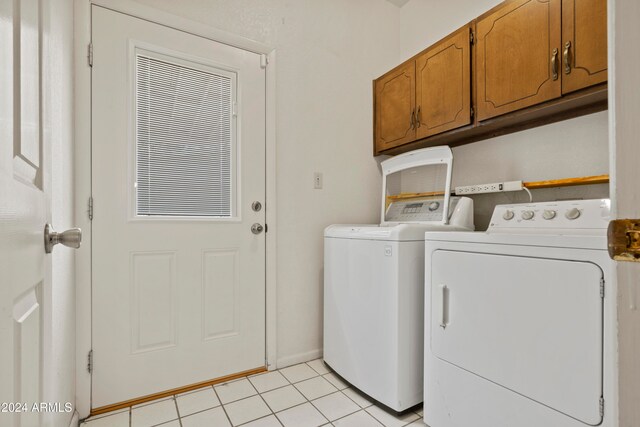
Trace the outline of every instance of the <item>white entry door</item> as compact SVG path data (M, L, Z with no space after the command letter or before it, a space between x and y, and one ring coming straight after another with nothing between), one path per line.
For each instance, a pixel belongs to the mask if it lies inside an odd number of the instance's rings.
M94 207L92 225L92 343L93 351L92 408L100 407L236 373L265 366L265 76L260 55L96 6L92 10L93 65L92 70L92 194Z
M44 249L44 225L50 217L50 163L41 128L41 90L39 40L42 36L39 1L4 2L0 3L0 402L0 426L40 426L40 414L32 410L34 405L42 400L43 330L42 318L47 309L44 298L45 288L51 287L51 262Z

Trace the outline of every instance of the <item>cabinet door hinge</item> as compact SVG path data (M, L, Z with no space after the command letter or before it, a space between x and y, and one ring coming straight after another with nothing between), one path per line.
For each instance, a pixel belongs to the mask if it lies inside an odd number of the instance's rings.
M261 54L260 57L260 67L263 69L267 68L268 62L268 58L265 54Z
M93 367L93 350L91 350L88 352L87 361L87 371L90 373L92 373Z
M600 283L600 297L603 298L604 298L605 294L605 282L604 278L601 278Z
M474 107L470 107L470 115L472 120L473 120L475 116L475 112Z
M93 44L91 43L89 43L87 50L87 58L88 64L91 68L93 65Z
M604 399L602 396L599 400L599 412L602 419L604 416Z
M475 41L474 33L473 30L470 29L470 44L473 45Z
M93 218L93 199L91 195L88 200L88 207L87 212L89 220L92 220Z

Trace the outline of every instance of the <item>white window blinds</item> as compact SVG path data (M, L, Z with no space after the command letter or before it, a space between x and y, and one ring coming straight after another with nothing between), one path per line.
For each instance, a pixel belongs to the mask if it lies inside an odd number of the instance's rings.
M232 215L233 166L232 161L234 147L233 108L235 81L234 75L225 71L180 65L147 55L136 54L136 213L142 216L189 216L228 217Z

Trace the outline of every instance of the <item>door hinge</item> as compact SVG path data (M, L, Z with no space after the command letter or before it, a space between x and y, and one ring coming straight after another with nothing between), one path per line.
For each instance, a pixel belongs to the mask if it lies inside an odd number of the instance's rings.
M600 297L603 298L604 298L605 294L605 282L604 278L601 278L600 285Z
M93 350L91 350L88 352L87 361L87 371L90 373L92 373L93 367Z
M87 212L89 220L92 220L93 218L93 199L91 195L88 200L88 207Z
M264 229L266 234L268 231L268 226L265 222Z
M470 107L470 113L471 119L474 119L475 113L474 107Z
M604 399L602 396L599 400L599 409L600 417L603 418L604 416Z
M87 58L88 64L91 68L93 65L93 44L91 43L89 43L87 50Z
M470 30L470 44L473 45L475 41L474 33L473 30Z
M610 257L617 261L623 261L640 262L640 219L619 219L610 221L608 229L608 249Z
M268 63L268 58L265 54L261 54L260 57L260 66L263 70L264 69L267 67Z

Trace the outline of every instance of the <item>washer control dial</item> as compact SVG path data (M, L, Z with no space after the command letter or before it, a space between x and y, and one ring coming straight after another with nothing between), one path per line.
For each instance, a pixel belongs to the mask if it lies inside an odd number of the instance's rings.
M572 208L568 210L567 210L565 214L565 217L570 220L574 220L580 217L581 213L579 209L577 208Z
M440 207L440 203L435 201L433 202L431 202L428 207L429 211L435 211Z
M533 211L529 210L524 210L526 211L522 211L521 216L522 219L525 220L531 220L533 219L535 215Z
M515 215L513 211L509 209L505 211L503 215L503 219L508 221L513 219Z
M546 220L551 220L555 218L557 214L555 210L544 210L543 214L543 218Z

